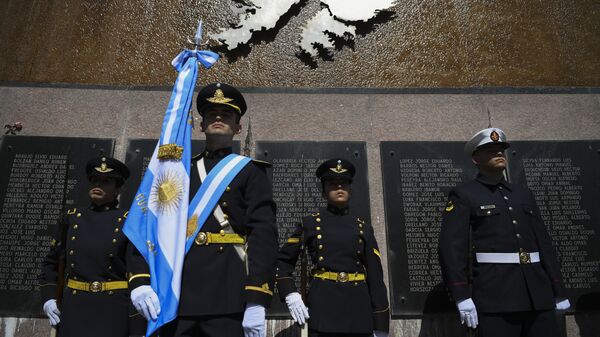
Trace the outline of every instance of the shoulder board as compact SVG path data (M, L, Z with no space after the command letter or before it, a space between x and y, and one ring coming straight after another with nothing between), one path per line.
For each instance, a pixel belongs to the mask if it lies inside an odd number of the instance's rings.
M77 209L75 208L67 210L67 213L68 215L75 214Z
M252 162L260 166L270 167L273 165L269 162L255 159L252 159Z

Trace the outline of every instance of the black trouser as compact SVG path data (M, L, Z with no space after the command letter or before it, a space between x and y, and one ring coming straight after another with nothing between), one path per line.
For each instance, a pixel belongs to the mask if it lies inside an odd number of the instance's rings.
M368 334L345 333L327 333L309 329L309 333L308 336L311 337L372 337L373 335L372 333Z
M238 314L207 316L182 316L178 317L173 321L161 328L159 336L162 337L226 337L244 337L242 325L243 313Z
M480 313L478 317L479 319L479 324L477 329L478 337L560 337L558 325L556 319L556 314L554 310L548 310L546 311L534 311L522 312L500 313Z

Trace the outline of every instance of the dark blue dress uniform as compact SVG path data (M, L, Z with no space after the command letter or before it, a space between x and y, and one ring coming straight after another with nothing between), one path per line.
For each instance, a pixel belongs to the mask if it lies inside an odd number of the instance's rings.
M440 260L444 281L456 303L472 297L479 317L478 331L480 336L545 336L556 336L558 330L554 312L556 300L566 296L560 272L560 266L550 238L532 193L528 188L510 183L503 179L493 179L480 173L475 179L453 188L449 194L447 206L443 212L441 234L439 244ZM479 146L496 143L508 148L502 130L490 128L480 132L467 144L465 152L470 155ZM513 261L502 260L509 256Z
M389 328L389 307L379 251L372 227L369 223L351 214L348 207L342 209L330 205L318 212L304 217L291 236L280 250L278 261L277 284L282 302L289 293L297 292L293 274L298 258L305 247L308 252L313 266L307 299L310 317L308 321L309 330L314 334L323 333L372 335L374 330L387 332ZM347 177L334 173L328 177L333 178L337 176L351 180L351 176ZM317 176L321 178L325 175L318 170ZM352 165L348 162L344 161L344 168Z
M191 322L202 317L229 316L234 322L238 319L239 331L241 335L241 319L247 303L255 303L268 307L272 299L277 253L277 229L275 223L275 204L272 198L271 184L266 173L267 163L257 161L253 161L242 169L226 189L218 203L236 233L246 238L247 248L248 274L245 265L232 244L193 244L184 261L178 317L180 321L189 318ZM192 159L190 194L190 201L200 186L200 179L196 167L202 157L207 173L222 159L233 152L231 148L225 148L214 152L206 151ZM149 278L135 275L148 275L148 267L143 258L136 249L130 256L131 289L144 284L149 284ZM202 228L200 232L219 234L222 228L214 216L210 216ZM172 331L174 324L167 324L160 333L179 334ZM178 330L185 329L179 326Z
M57 298L57 285L63 276L58 274L59 264L64 265L64 285L59 307L61 313L58 328L58 336L92 336L130 336L130 316L136 316L131 309L126 274L126 251L129 241L121 231L128 211L117 208L118 202L116 201L105 205L69 209L59 223L59 229L52 243L51 250L42 263L42 273L40 277L40 288L43 302Z

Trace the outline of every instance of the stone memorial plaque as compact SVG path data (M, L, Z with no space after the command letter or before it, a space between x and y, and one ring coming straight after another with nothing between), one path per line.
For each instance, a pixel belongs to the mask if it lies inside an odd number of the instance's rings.
M394 317L410 316L455 310L454 304L450 302L443 283L438 258L437 246L440 232L442 211L446 205L448 192L455 186L475 177L477 170L463 152L464 142L381 142L381 151L385 209L387 230L388 248L389 291L391 296L391 312Z
M316 168L324 161L334 157L340 157L351 161L355 166L357 171L352 188L353 193L350 204L351 213L369 221L371 220L368 181L366 146L365 142L337 142L333 141L319 142L300 141L296 142L276 142L258 141L256 145L256 158L270 162L273 166L269 173L272 180L274 200L277 204L277 222L279 234L279 245L282 246L293 232L296 224L300 222L302 217L315 212L327 205L321 194L321 184L315 175ZM279 294L275 292L272 305L268 312L269 317L273 318L277 317L290 318L286 304L279 301ZM296 285L300 291L300 261L295 271ZM306 270L311 270L309 265Z
M600 141L594 141L514 141L508 151L510 166L511 181L521 184L526 184L533 192L541 214L551 236L561 263L561 271L573 311L600 310L600 154Z
M150 161L158 141L158 139L130 139L128 144L125 163L129 168L131 172L131 176L125 185L120 198L120 203L122 208L129 208L137 190L142 180L144 174ZM192 157L200 153L204 150L205 142L204 140L192 140ZM240 152L240 141L234 141L233 151L236 153Z
M42 306L37 279L40 273L40 265L50 248L50 243L58 227L57 223L64 209L88 204L88 184L84 166L90 158L104 154L112 156L114 141L110 139L15 136L4 136L1 141L0 150L0 281L0 316L24 317L41 315Z

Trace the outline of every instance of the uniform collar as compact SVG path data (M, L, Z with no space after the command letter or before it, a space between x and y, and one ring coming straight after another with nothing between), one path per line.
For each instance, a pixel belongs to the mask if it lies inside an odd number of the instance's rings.
M511 184L506 181L503 176L500 180L497 180L491 177L485 175L481 173L478 173L476 180L485 185L490 186L496 187L500 185L502 185L510 190L511 188L512 190Z
M225 157L233 152L232 147L227 147L219 149L213 151L206 149L202 152L201 157L203 157L209 159L221 159Z
M330 204L328 204L327 209L330 212L335 215L345 215L349 214L349 207L341 208L339 208Z
M116 198L114 201L101 205L96 205L92 203L89 208L94 211L106 211L118 208L117 205L118 205L118 201Z

